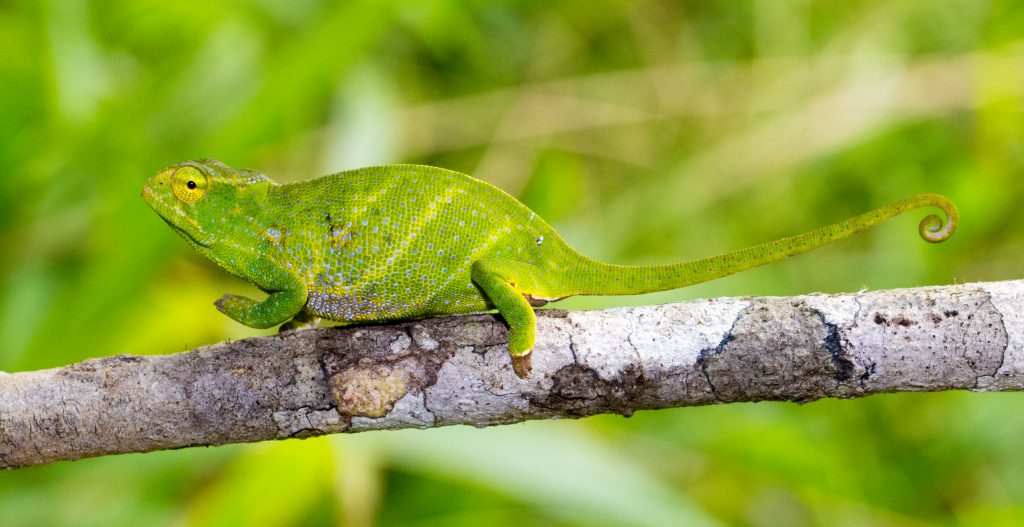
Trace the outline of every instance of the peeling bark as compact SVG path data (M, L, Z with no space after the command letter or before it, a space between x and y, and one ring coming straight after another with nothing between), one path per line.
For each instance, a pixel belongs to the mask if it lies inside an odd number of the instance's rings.
M656 306L575 312L540 310L532 376L524 381L514 376L506 350L506 328L498 317L487 315L442 318L391 325L305 330L214 345L172 355L107 357L49 370L0 375L0 467L18 467L111 454L370 430L467 424L483 426L554 417L577 417L600 413L630 414L636 410L733 402L771 400L804 402L826 397L850 398L883 392L951 390L1020 390L1024 385L1024 280L839 295L814 295L780 298L725 298Z

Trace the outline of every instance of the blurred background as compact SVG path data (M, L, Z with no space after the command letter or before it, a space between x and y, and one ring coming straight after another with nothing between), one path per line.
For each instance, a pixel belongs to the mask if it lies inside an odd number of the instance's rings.
M949 242L934 247L916 237L917 213L825 249L768 267L688 289L638 297L571 299L557 307L581 309L731 295L788 295L1020 278L1024 273L1020 204L1024 193L1024 3L1006 0L799 1L795 0L490 2L261 0L253 2L116 0L0 1L0 371L23 371L121 353L169 353L257 333L217 313L211 302L225 292L254 293L195 253L138 198L142 181L164 166L196 157L214 157L288 182L370 164L405 162L432 164L472 174L520 197L587 255L618 263L656 263L705 256L808 230L919 191L945 193L961 206L962 228ZM891 395L803 405L767 403L669 410L479 430L462 428L381 433L110 457L0 473L0 524L7 526L86 525L752 525L1020 525L1024 520L1024 400L1019 394L940 393Z

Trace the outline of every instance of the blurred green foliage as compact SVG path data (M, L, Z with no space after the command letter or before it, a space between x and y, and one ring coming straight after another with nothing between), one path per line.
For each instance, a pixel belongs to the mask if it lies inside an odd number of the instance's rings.
M1020 277L1024 236L1017 227L1024 180L1024 2L1005 0L950 0L616 2L297 1L8 0L0 7L0 370L49 367L115 353L167 353L253 333L217 313L210 303L222 293L249 289L195 254L137 198L142 180L165 165L206 155L288 181L375 163L424 162L470 173L522 197L586 254L618 263L666 262L725 251L822 225L913 192L944 192L961 206L963 227L951 241L934 247L918 241L912 217L812 254L690 289L640 297L571 299L559 307L582 308L660 302L705 296L833 292ZM807 404L748 404L651 412L498 428L412 431L101 458L0 474L0 522L4 525L831 525L1020 525L1024 520L1024 416L1016 394L945 393L889 396Z

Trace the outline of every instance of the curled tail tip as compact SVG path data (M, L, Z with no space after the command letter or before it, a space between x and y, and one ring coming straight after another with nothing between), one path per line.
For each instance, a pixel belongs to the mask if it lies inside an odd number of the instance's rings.
M941 209L945 214L945 220L938 215L932 214L923 218L919 224L919 235L926 241L932 243L941 243L950 238L956 231L959 220L958 211L955 204L944 196L935 194L918 195L922 206L933 206Z

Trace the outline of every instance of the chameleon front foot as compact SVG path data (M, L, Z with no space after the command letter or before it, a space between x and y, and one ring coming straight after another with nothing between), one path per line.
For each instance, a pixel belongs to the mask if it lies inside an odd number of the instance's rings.
M320 327L321 320L318 317L311 320L304 320L293 319L281 325L278 329L279 333L294 332L309 329L314 329Z
M511 356L513 369L517 376L522 379L527 379L532 369L532 350L528 350L524 353Z
M320 327L321 318L314 315L310 314L305 311L299 311L301 312L289 321L282 324L279 328L279 333L291 332Z

